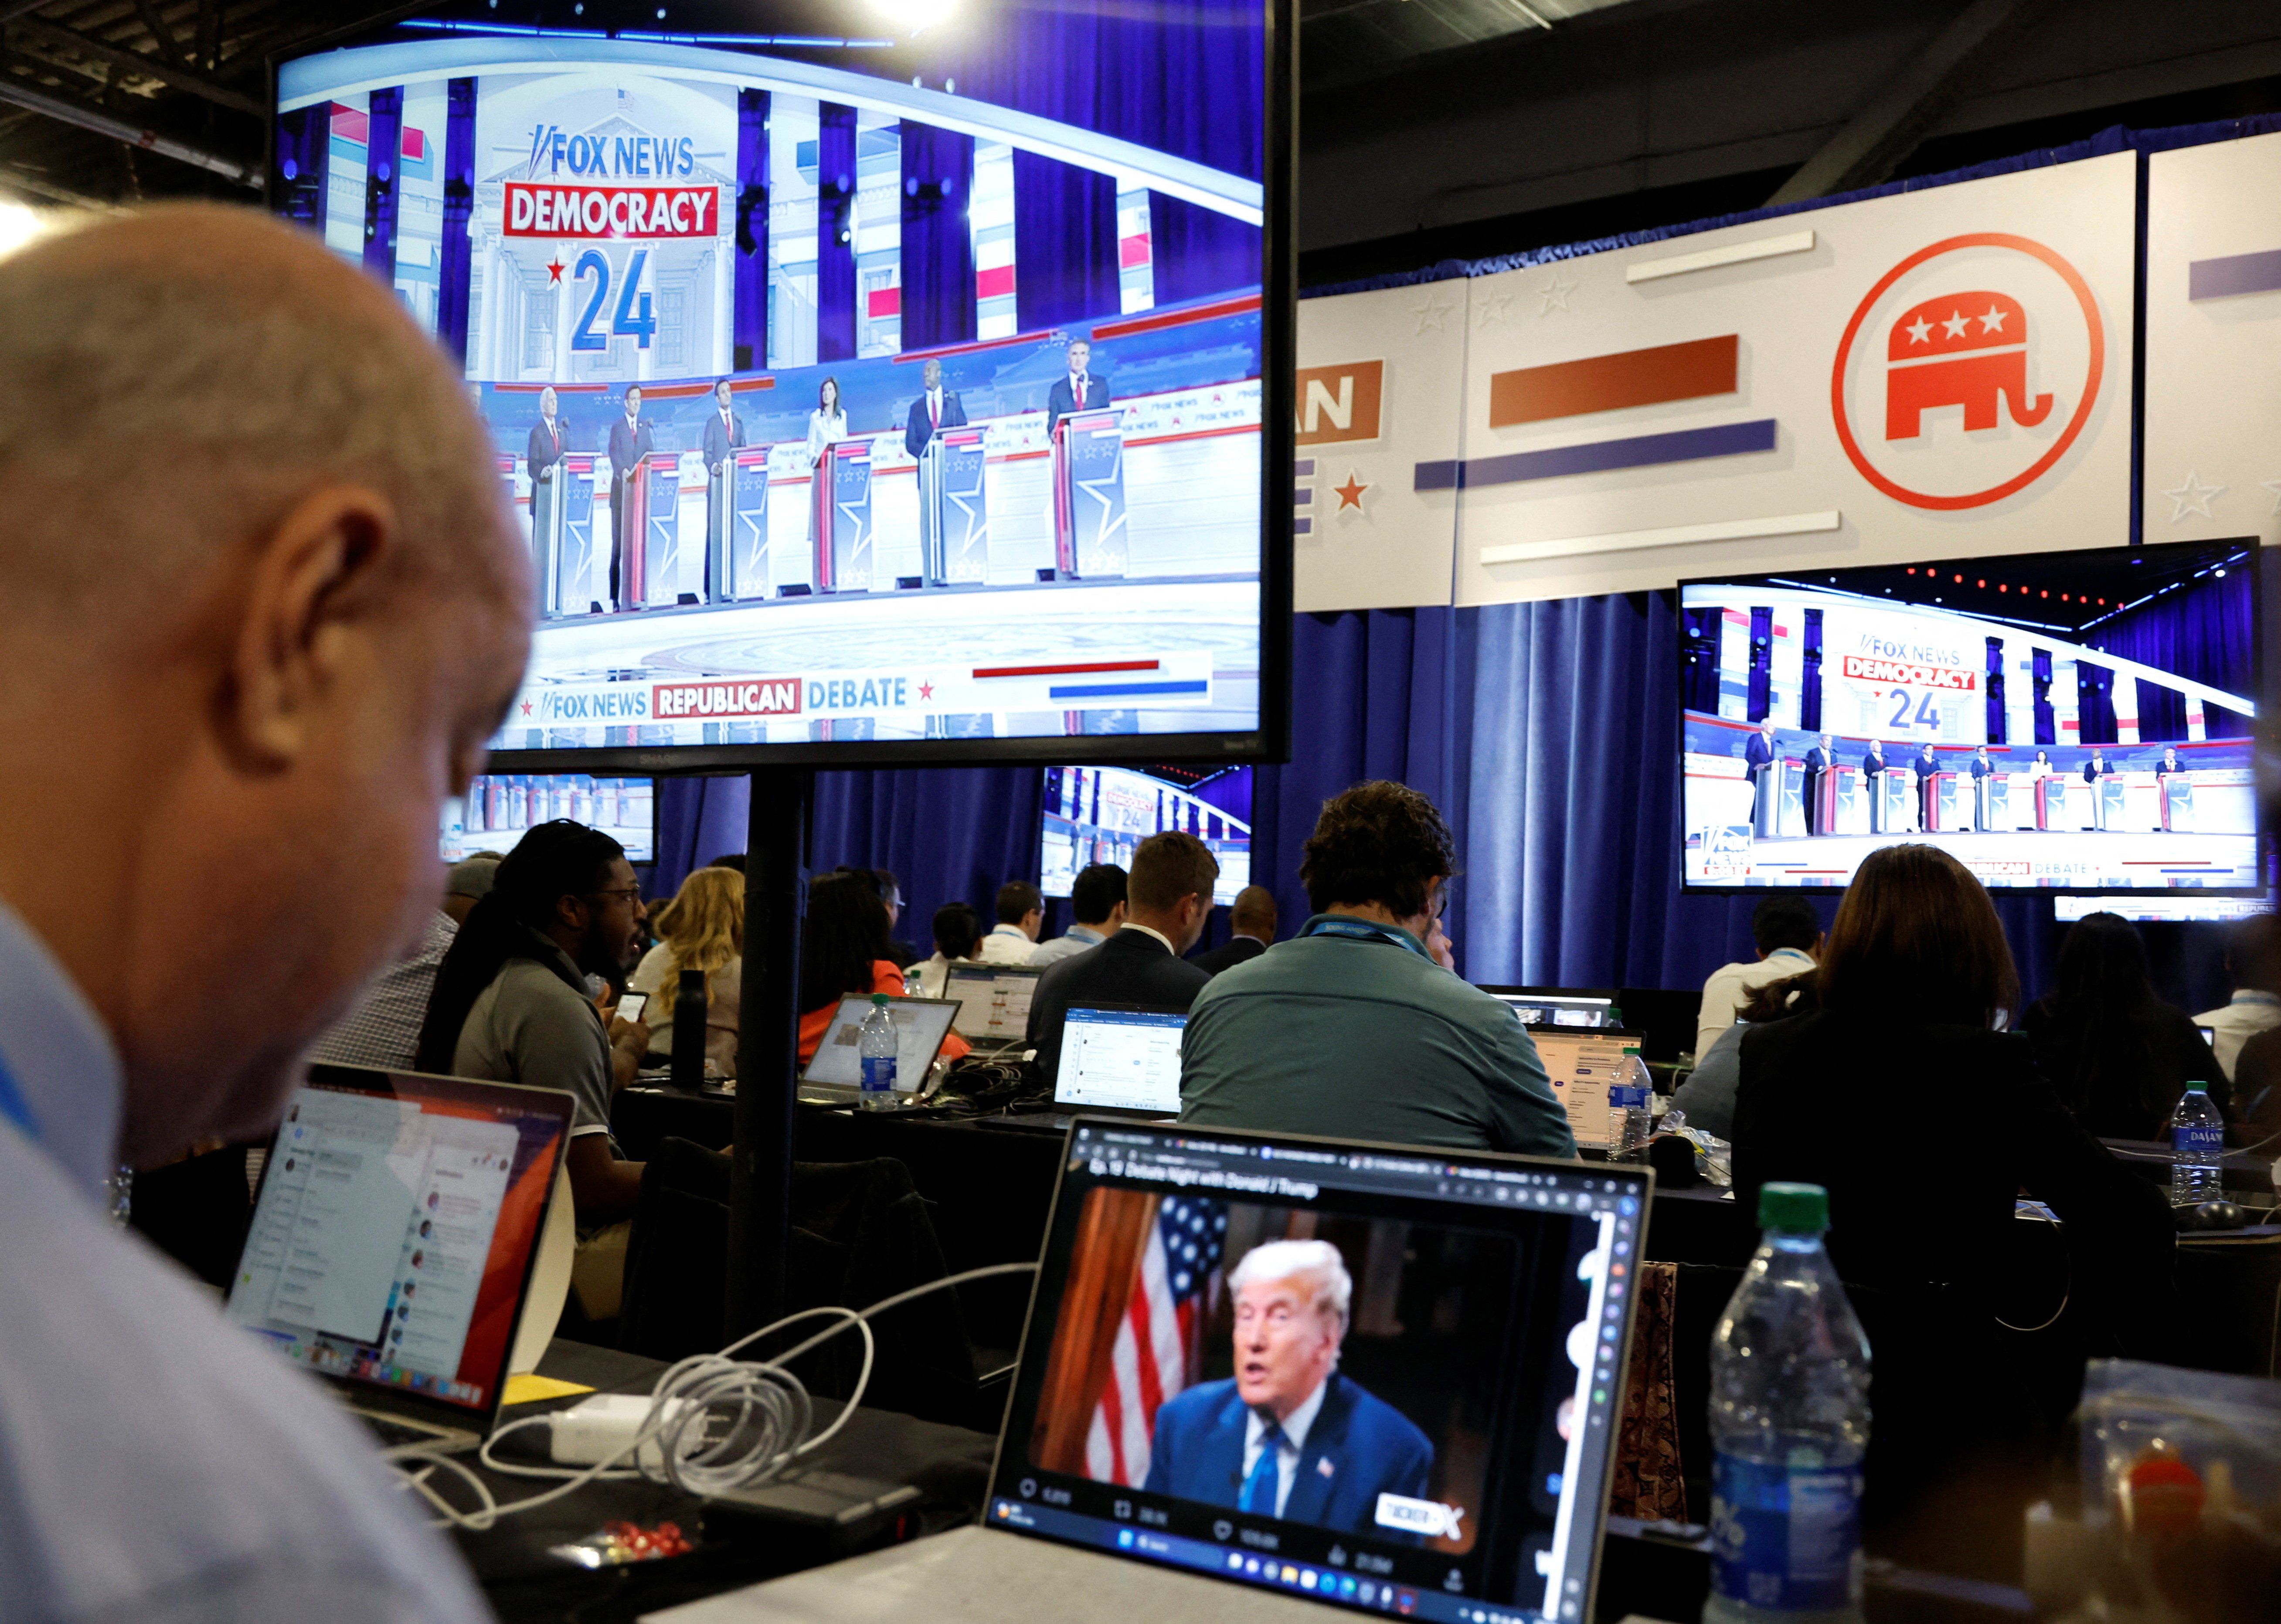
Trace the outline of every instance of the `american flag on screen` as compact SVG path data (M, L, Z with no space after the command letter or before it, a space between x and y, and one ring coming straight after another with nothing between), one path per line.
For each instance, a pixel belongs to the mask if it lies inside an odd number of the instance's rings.
M1219 1202L1172 1195L1163 1200L1141 1256L1140 1266L1114 1342L1110 1372L1087 1434L1086 1472L1094 1481L1138 1487L1147 1477L1154 1422L1160 1404L1188 1386L1198 1373L1197 1336L1209 1288L1223 1249L1228 1218Z

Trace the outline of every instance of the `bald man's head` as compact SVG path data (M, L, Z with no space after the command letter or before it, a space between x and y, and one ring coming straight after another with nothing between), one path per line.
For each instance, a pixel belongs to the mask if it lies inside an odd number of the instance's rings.
M1264 886L1251 885L1240 890L1231 909L1231 929L1235 933L1253 936L1272 942L1275 936L1278 922L1278 910L1273 893Z
M381 286L302 233L250 211L197 206L155 210L42 241L0 265L0 692L22 760L49 788L45 816L0 824L0 898L43 938L110 1030L126 1071L122 1156L148 1161L205 1138L259 1133L274 1112L302 1049L420 930L441 884L435 835L439 802L465 785L521 680L532 607L527 551L515 539L463 381Z
M180 607L179 594L320 482L364 484L390 505L403 542L392 567L520 601L517 552L497 546L500 497L481 427L454 372L409 322L389 290L293 228L246 209L167 207L47 237L0 264L0 476L13 494L0 553L11 590L0 598L0 616L19 611L58 630L57 615L96 615L97 630L126 632L140 609Z

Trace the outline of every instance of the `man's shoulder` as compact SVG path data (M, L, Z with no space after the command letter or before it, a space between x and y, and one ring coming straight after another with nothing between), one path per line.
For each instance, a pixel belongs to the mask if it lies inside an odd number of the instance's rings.
M1347 1433L1350 1441L1368 1434L1400 1440L1430 1454L1432 1444L1422 1429L1398 1408L1376 1396L1341 1372L1334 1376L1349 1410Z
M1234 1395L1237 1382L1232 1378L1195 1384L1170 1398L1158 1408L1159 1427L1191 1427L1205 1425L1215 1419Z

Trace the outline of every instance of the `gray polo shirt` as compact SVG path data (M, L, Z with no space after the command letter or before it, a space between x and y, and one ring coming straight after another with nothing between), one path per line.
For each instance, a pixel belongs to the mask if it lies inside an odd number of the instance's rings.
M576 1100L571 1136L608 1132L614 1077L610 1044L599 1010L590 999L563 978L566 974L584 983L573 962L553 941L529 931L531 956L510 959L476 1000L462 1027L453 1056L454 1075L567 1091Z
M1573 1156L1574 1141L1534 1043L1512 1009L1434 963L1413 935L1388 926L1376 936L1301 935L1216 976L1195 998L1183 1037L1180 1121L1404 1144Z

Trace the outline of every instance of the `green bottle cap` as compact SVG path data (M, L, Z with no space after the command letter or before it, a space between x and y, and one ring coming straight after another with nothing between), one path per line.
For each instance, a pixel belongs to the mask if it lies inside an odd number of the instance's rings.
M882 993L874 993L871 996L871 1002L875 1008L885 1008L888 1002L888 995Z
M1759 1221L1762 1229L1793 1233L1821 1234L1828 1230L1828 1195L1825 1187L1805 1183L1770 1182L1761 1187L1759 1207Z
M2207 1094L2208 1086L2205 1081L2191 1081L2185 1084L2185 1093Z

